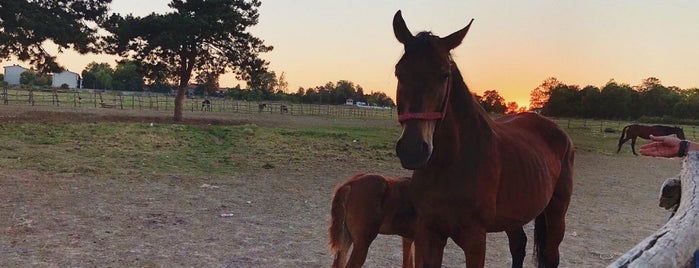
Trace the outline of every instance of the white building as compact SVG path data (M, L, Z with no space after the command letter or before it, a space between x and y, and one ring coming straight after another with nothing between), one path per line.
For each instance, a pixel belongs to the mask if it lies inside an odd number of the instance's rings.
M62 71L64 72L58 73L54 73L52 77L52 87L60 87L64 84L67 84L69 88L78 88L80 84L79 82L80 78L79 74L66 70Z
M20 77L21 73L22 73L28 70L28 69L23 67L16 64L15 64L11 66L5 66L4 69L4 81L5 81L10 85L19 85L20 83Z

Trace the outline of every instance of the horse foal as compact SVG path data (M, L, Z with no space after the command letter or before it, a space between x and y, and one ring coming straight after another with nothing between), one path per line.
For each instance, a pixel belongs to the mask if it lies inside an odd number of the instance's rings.
M360 267L364 264L371 242L380 234L396 234L402 236L403 252L403 267L413 267L411 248L413 242L415 215L407 194L410 178L406 177L398 178L392 178L370 174L358 174L341 184L335 189L332 199L329 233L329 246L334 256L332 267ZM353 248L348 260L346 255L353 244Z

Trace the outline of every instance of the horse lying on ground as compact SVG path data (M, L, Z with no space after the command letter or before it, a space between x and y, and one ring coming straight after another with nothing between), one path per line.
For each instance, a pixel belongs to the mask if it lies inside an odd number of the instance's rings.
M360 267L364 264L370 245L378 234L396 234L402 236L403 252L403 267L413 267L411 249L415 216L412 206L407 196L407 188L410 182L409 177L393 178L370 174L358 174L341 184L335 189L332 199L331 216L329 232L329 246L335 257L332 266L336 268L345 267ZM347 260L347 254L351 245L354 244L351 254Z
M656 136L675 135L681 139L686 139L682 128L659 125L648 126L646 125L633 124L627 126L623 128L621 136L619 140L617 154L621 149L622 145L629 140L631 140L631 146L633 154L636 155L635 148L636 139L639 137L645 139L650 139L650 135Z

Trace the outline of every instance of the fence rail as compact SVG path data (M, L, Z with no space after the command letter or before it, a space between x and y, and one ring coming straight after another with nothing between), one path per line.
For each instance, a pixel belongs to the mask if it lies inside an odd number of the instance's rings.
M167 94L106 91L98 90L55 90L9 89L5 88L0 90L0 98L5 105L62 106L80 108L128 109L137 110L174 110L174 103L175 97ZM394 117L395 110L391 108L371 107L363 107L351 105L308 104L262 101L258 102L220 98L205 98L211 102L207 106L204 102L204 98L186 98L184 102L184 109L194 111L208 112L257 113L274 113L292 115L311 115L356 118L390 118Z
M695 267L694 253L699 247L699 160L699 152L690 152L683 162L683 168L679 176L681 183L681 197L679 207L674 216L654 234L648 237L608 266L612 268L617 267Z

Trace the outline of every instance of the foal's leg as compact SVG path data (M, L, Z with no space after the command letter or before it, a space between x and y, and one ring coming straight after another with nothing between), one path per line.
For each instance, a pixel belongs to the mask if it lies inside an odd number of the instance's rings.
M347 254L352 243L353 242L349 241L346 243L341 244L340 248L337 252L334 258L333 263L331 267L334 268L343 268L347 262Z
M522 227L506 232L509 242L509 247L512 258L512 265L511 267L515 268L519 268L523 267L524 259L526 255L526 251L527 237Z
M346 267L349 268L358 268L362 267L366 259L368 252L369 247L371 243L377 236L378 232L376 232L373 236L356 239Z

